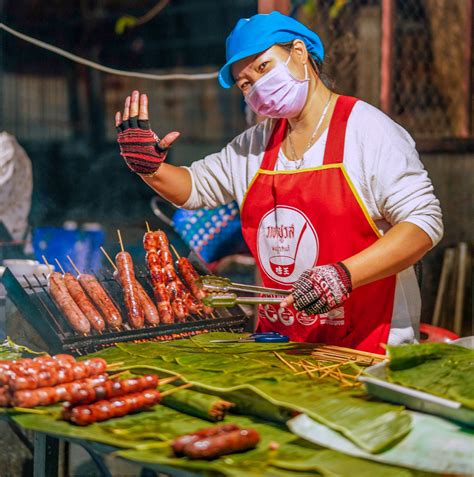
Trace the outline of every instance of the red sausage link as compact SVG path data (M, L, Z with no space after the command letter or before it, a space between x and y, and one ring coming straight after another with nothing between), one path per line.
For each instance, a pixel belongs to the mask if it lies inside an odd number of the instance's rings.
M38 406L45 406L54 404L63 401L70 401L73 397L77 403L87 399L93 392L95 387L107 381L108 375L100 375L95 377L86 379L81 381L76 381L62 384L50 387L46 387L30 390L22 390L14 392L12 398L12 404L17 407L32 408Z
M152 233L151 231L144 234L143 242L144 248L146 252L156 251L157 249L157 245L155 237L153 231Z
M156 251L147 251L146 258L154 293L155 301L156 301L160 317L160 321L164 324L170 324L174 322L173 313L164 281L159 257Z
M70 273L65 273L63 278L66 286L72 298L79 307L86 317L94 330L98 331L100 334L105 328L105 323L102 317L85 293L78 280Z
M154 327L160 323L160 318L157 309L155 305L144 289L141 284L137 280L137 286L141 305L142 305L146 322Z
M44 387L53 386L64 383L84 379L96 375L103 374L106 370L107 365L106 361L100 358L95 358L81 362L72 363L70 367L64 367L59 364L55 366L41 367L40 365L30 366L12 373L9 380L8 384L13 391L28 390Z
M199 430L193 433L177 437L172 443L172 448L176 456L184 455L183 452L186 445L201 439L222 434L240 429L237 425L230 423L227 424L205 428Z
M148 389L156 389L158 382L158 376L154 375L147 375L137 378L133 378L122 380L109 380L94 387L91 392L86 398L78 392L73 393L69 399L67 399L69 405L72 406L79 404L79 403L86 404L99 400L109 399L133 393L141 392Z
M259 434L253 428L236 430L226 433L204 438L190 443L184 447L183 452L189 459L213 459L223 455L239 452L255 448L260 440Z
M114 329L120 329L122 325L122 318L120 312L100 283L93 275L87 274L80 274L78 280L90 298L100 311L102 314L109 328Z
M63 418L72 422L78 425L88 425L95 422L101 422L113 418L123 416L132 412L140 411L148 408L160 402L161 396L159 391L151 389L144 390L146 391L129 394L123 396L100 401L87 405L80 405L72 408L66 407L63 413Z
M119 252L116 256L116 263L118 270L118 278L124 293L124 299L127 310L129 324L134 328L142 328L144 324L144 311L139 298L139 294L133 266L132 258L128 252Z
M69 323L76 332L87 336L91 330L90 324L87 318L74 301L69 292L60 273L52 272L49 277L49 290L51 297L64 314Z

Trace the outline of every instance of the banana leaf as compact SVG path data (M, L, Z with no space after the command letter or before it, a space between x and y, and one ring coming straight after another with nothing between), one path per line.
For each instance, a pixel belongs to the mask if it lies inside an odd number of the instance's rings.
M390 358L388 369L388 380L412 388L457 401L470 409L474 409L474 350L442 343L427 343L429 344L409 345L395 347L391 346L388 347Z
M313 381L305 375L294 375L273 353L275 343L265 351L266 344L240 343L209 343L214 339L234 338L241 336L233 333L211 333L186 340L163 343L120 344L116 347L94 354L104 358L109 362L121 362L121 369L128 369L134 372L155 372L161 375L180 375L183 382L193 383L196 391L216 395L235 403L237 412L262 418L270 421L285 422L296 412L301 412L343 434L364 450L374 453L381 452L405 436L411 430L411 418L402 407L370 400L362 389L342 389L337 382L329 378ZM295 360L295 352L301 353L308 349L307 344L291 343L291 347L285 349L285 344L279 344L278 353L288 360Z
M235 406L233 403L213 395L196 392L196 391L184 389L163 398L162 404L171 408L190 415L214 422L222 420L225 416L230 408ZM171 386L160 386L160 391L165 391L174 388Z
M246 416L229 416L222 422L232 422L244 427L252 427L260 433L261 441L257 448L244 453L225 456L212 461L193 461L186 458L177 458L172 455L170 442L174 437L191 432L210 425L207 421L181 413L165 406L157 405L152 410L83 427L78 426L59 420L59 407L52 408L48 414L31 414L10 412L10 417L23 428L55 435L63 438L80 439L98 442L122 449L115 452L119 456L142 463L161 465L169 465L198 473L202 475L236 476L301 477L308 475L320 475L332 477L347 476L355 477L373 475L380 477L413 477L419 475L409 470L370 462L366 460L350 457L336 451L331 451L309 443L288 432L284 427ZM278 450L270 450L270 443L278 443Z

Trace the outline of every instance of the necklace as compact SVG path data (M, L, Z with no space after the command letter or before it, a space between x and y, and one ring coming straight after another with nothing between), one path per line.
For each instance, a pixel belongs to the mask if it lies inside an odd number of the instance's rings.
M296 167L296 169L300 169L302 167L304 160L304 155L306 152L312 145L319 129L326 116L331 99L333 93L331 92L318 122L302 155L300 163ZM288 121L288 126L290 130L288 137L290 146L292 153L295 162L299 160L294 147L293 141L291 136L292 128Z

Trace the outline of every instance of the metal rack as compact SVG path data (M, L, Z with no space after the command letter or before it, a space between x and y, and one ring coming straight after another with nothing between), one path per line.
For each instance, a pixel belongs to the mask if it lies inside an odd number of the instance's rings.
M6 269L3 275L2 280L9 297L23 316L35 329L48 346L48 351L52 353L64 352L81 355L93 352L120 342L157 341L182 338L210 331L243 331L248 318L242 308L237 306L229 309L215 309L213 316L205 315L189 315L184 322L155 326L145 326L139 329L132 329L125 320L121 331L106 331L101 334L94 331L89 335L85 336L78 335L69 324L67 320L51 298L47 290L47 275L24 277L19 281L10 270ZM121 312L123 317L127 317L120 285L115 281L112 269L102 269L94 274ZM147 272L144 267L135 267L136 276L149 295L153 296L152 289L148 280Z

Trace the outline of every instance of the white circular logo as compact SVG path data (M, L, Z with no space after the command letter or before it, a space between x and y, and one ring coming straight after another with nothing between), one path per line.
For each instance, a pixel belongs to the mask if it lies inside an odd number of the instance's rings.
M275 282L286 285L294 283L305 270L314 266L318 260L319 248L317 233L305 214L293 207L287 206L277 206L264 215L260 222L257 234L257 253L262 267L267 276Z

